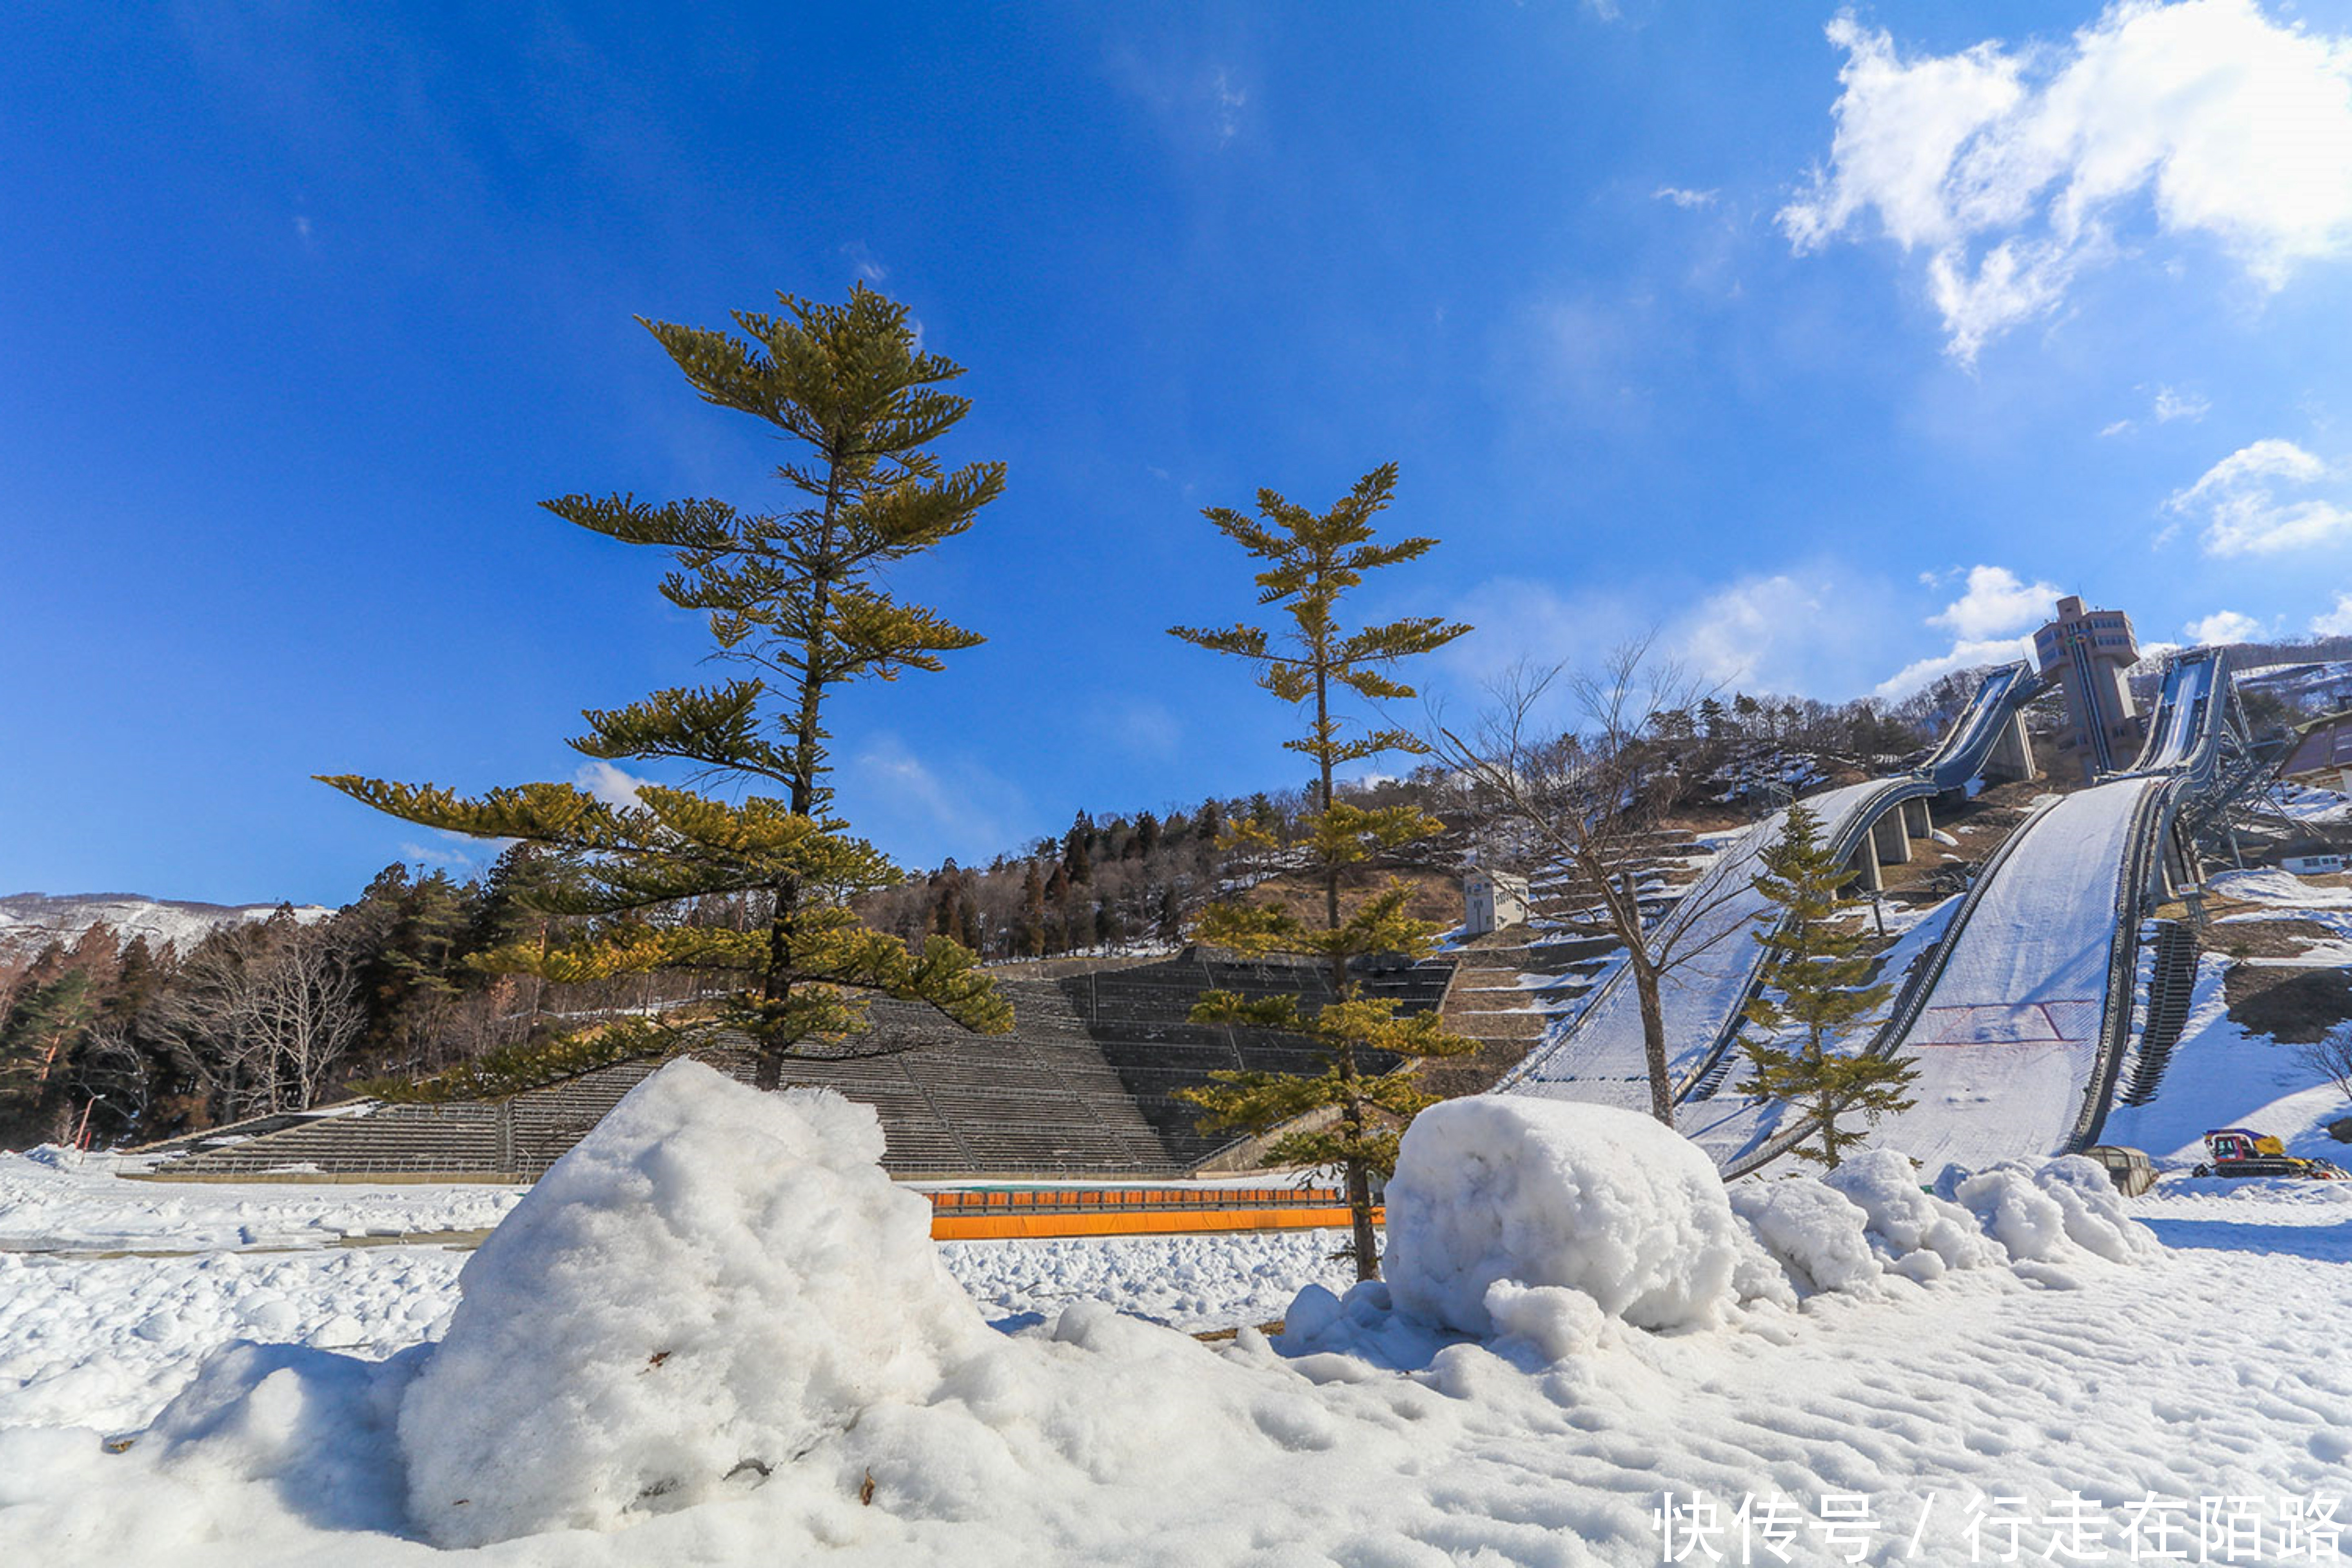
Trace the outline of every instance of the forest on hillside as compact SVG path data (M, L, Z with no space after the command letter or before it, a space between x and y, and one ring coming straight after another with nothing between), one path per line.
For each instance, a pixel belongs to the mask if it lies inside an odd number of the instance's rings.
M674 970L562 984L483 968L483 957L514 943L559 942L583 919L547 909L555 869L543 851L511 846L478 879L394 864L327 920L304 922L286 909L268 921L220 926L185 952L96 927L0 969L0 1144L137 1142L331 1100L368 1079L418 1077L611 1018L677 1005L718 990L724 977ZM857 909L877 928L910 942L943 934L989 962L1174 948L1217 891L1276 874L1311 806L1305 784L1179 806L1076 815L1066 832L972 866L949 861L860 897ZM1775 773L1782 754L1830 754L1872 764L1918 748L1957 710L1974 680L1958 676L1899 706L1865 701L1837 705L1737 694L1660 715L1649 741L1695 805L1739 805ZM1409 803L1463 826L1475 807L1441 769L1424 765L1405 777L1349 784L1345 795L1368 808ZM663 920L737 931L758 929L767 912L745 899L681 900ZM1221 847L1220 834L1234 820L1266 830L1275 849Z
M269 921L218 928L185 952L96 927L0 968L0 1147L49 1141L136 1142L331 1100L365 1080L419 1077L612 1018L671 1006L717 991L725 977L675 970L561 984L483 967L485 956L518 942L555 942L583 921L545 908L554 868L544 852L514 845L478 879L394 864L329 919L305 923L286 909ZM1076 813L1067 830L974 865L948 861L859 897L856 909L875 927L910 942L945 935L988 963L1173 949L1218 892L1278 874L1311 809L1312 791L1302 784L1150 810ZM1836 704L1735 692L1653 714L1643 742L1675 810L1754 814L1778 803L1777 783L1806 760L1884 771L1933 742L1966 703L1979 675L1960 671L1894 705L1872 700ZM1367 808L1410 803L1473 835L1480 806L1442 769L1425 763L1403 777L1348 784L1342 794ZM682 900L660 918L680 924L753 931L768 915L752 899ZM1276 847L1235 849L1219 842L1232 821L1263 828ZM2266 697L2253 703L2263 724L2296 718ZM2055 727L2055 699L2043 699L2036 727ZM1432 851L1459 858L1458 835Z

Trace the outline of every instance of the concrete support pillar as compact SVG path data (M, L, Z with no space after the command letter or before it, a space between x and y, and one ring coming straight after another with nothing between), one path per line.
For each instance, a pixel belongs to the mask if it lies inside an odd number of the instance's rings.
M1994 782L2028 781L2037 776L2022 712L2012 715L2004 726L1983 769L1984 777Z
M1933 832L1929 797L1922 797L1902 803L1906 832L1910 837L1929 838Z
M1871 837L1879 861L1883 864L1906 864L1912 858L1903 812L1895 811L1883 814L1872 826Z
M2194 843L2183 837L2176 829L2164 835L2164 866L2166 884L2162 894L2168 899L2180 896L2182 889L2200 886L2203 879L2201 858Z
M1878 858L1874 847L1875 833L1865 837L1848 867L1856 874L1855 879L1849 884L1848 890L1868 893L1883 891L1885 884Z

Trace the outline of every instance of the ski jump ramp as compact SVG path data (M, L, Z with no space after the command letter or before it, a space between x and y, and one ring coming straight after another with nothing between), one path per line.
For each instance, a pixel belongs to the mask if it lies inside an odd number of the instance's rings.
M1724 852L1666 916L1659 944L1681 961L1660 980L1660 1001L1675 1100L1686 1099L1733 1047L1743 1008L1756 988L1763 954L1749 934L1771 907L1752 887L1763 852L1780 838L1785 824L1785 809L1763 819ZM2041 689L2030 667L2021 661L1991 671L1937 749L1911 773L1834 789L1804 801L1841 858L1862 857L1874 872L1882 848L1907 858L1906 837L1915 820L1926 831L1925 811L1906 807L1976 779L2019 723L2022 709ZM1499 1091L1649 1109L1650 1096L1638 995L1629 970L1622 966L1570 1023L1541 1045L1497 1087Z
M1920 1159L1925 1172L2079 1150L2097 1142L2131 1036L2142 910L2165 873L2165 840L2176 811L2211 784L2221 752L2230 690L2221 652L2199 648L2168 662L2143 752L2131 771L2043 805L2002 847L1960 906L1941 942L1915 970L1870 1050L1916 1062L1913 1110L1878 1122L1869 1140ZM1727 1174L1760 1168L1805 1135L1796 1128L1731 1162Z

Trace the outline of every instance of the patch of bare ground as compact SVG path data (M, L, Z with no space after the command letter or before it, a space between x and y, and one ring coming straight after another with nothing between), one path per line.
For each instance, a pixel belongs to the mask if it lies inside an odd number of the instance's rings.
M2234 922L2209 927L2203 935L2202 947L2235 958L2290 959L2301 956L2316 943L2335 940L2335 932L2318 922L2288 918L2271 921Z
M2237 964L2225 976L2225 998L2231 1018L2249 1031L2266 1035L2283 1044L2314 1043L2334 1026L2352 1017L2352 972L2342 968L2300 969L2279 965Z
M1419 1069L1418 1081L1423 1091L1445 1099L1485 1093L1524 1058L1537 1043L1536 1037L1522 1038L1490 1037L1483 1039L1477 1050L1461 1057L1429 1060Z

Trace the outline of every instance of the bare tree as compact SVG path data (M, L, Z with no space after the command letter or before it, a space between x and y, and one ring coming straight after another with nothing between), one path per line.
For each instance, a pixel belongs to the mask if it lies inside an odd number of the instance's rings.
M1571 871L1576 888L1594 900L1579 917L1594 921L1622 945L1638 1000L1653 1116L1671 1128L1674 1095L1660 989L1666 975L1746 929L1740 923L1709 932L1705 913L1746 891L1742 882L1687 895L1671 919L1653 925L1644 920L1640 873L1655 858L1656 831L1680 784L1675 752L1655 739L1664 715L1689 713L1708 692L1674 662L1655 657L1651 636L1621 644L1590 671L1517 665L1489 686L1490 700L1466 735L1438 722L1433 750L1468 784L1486 821L1526 844L1537 860L1556 860ZM1541 715L1555 705L1555 693L1573 713L1577 727L1563 731L1546 725Z
M102 1102L113 1123L127 1129L143 1124L152 1102L153 1084L147 1058L138 1047L131 1021L119 1016L102 1016L89 1026L70 1065L68 1111L75 1101L82 1104L84 1119Z
M2352 1023L2344 1023L2327 1031L2317 1040L2298 1046L2296 1054L2301 1063L2335 1085L2348 1100L2352 1100Z
M226 1120L310 1106L364 1027L366 1020L353 957L325 926L307 927L284 917L259 924L225 930L208 938L179 970L176 982L156 1019L157 1032Z

